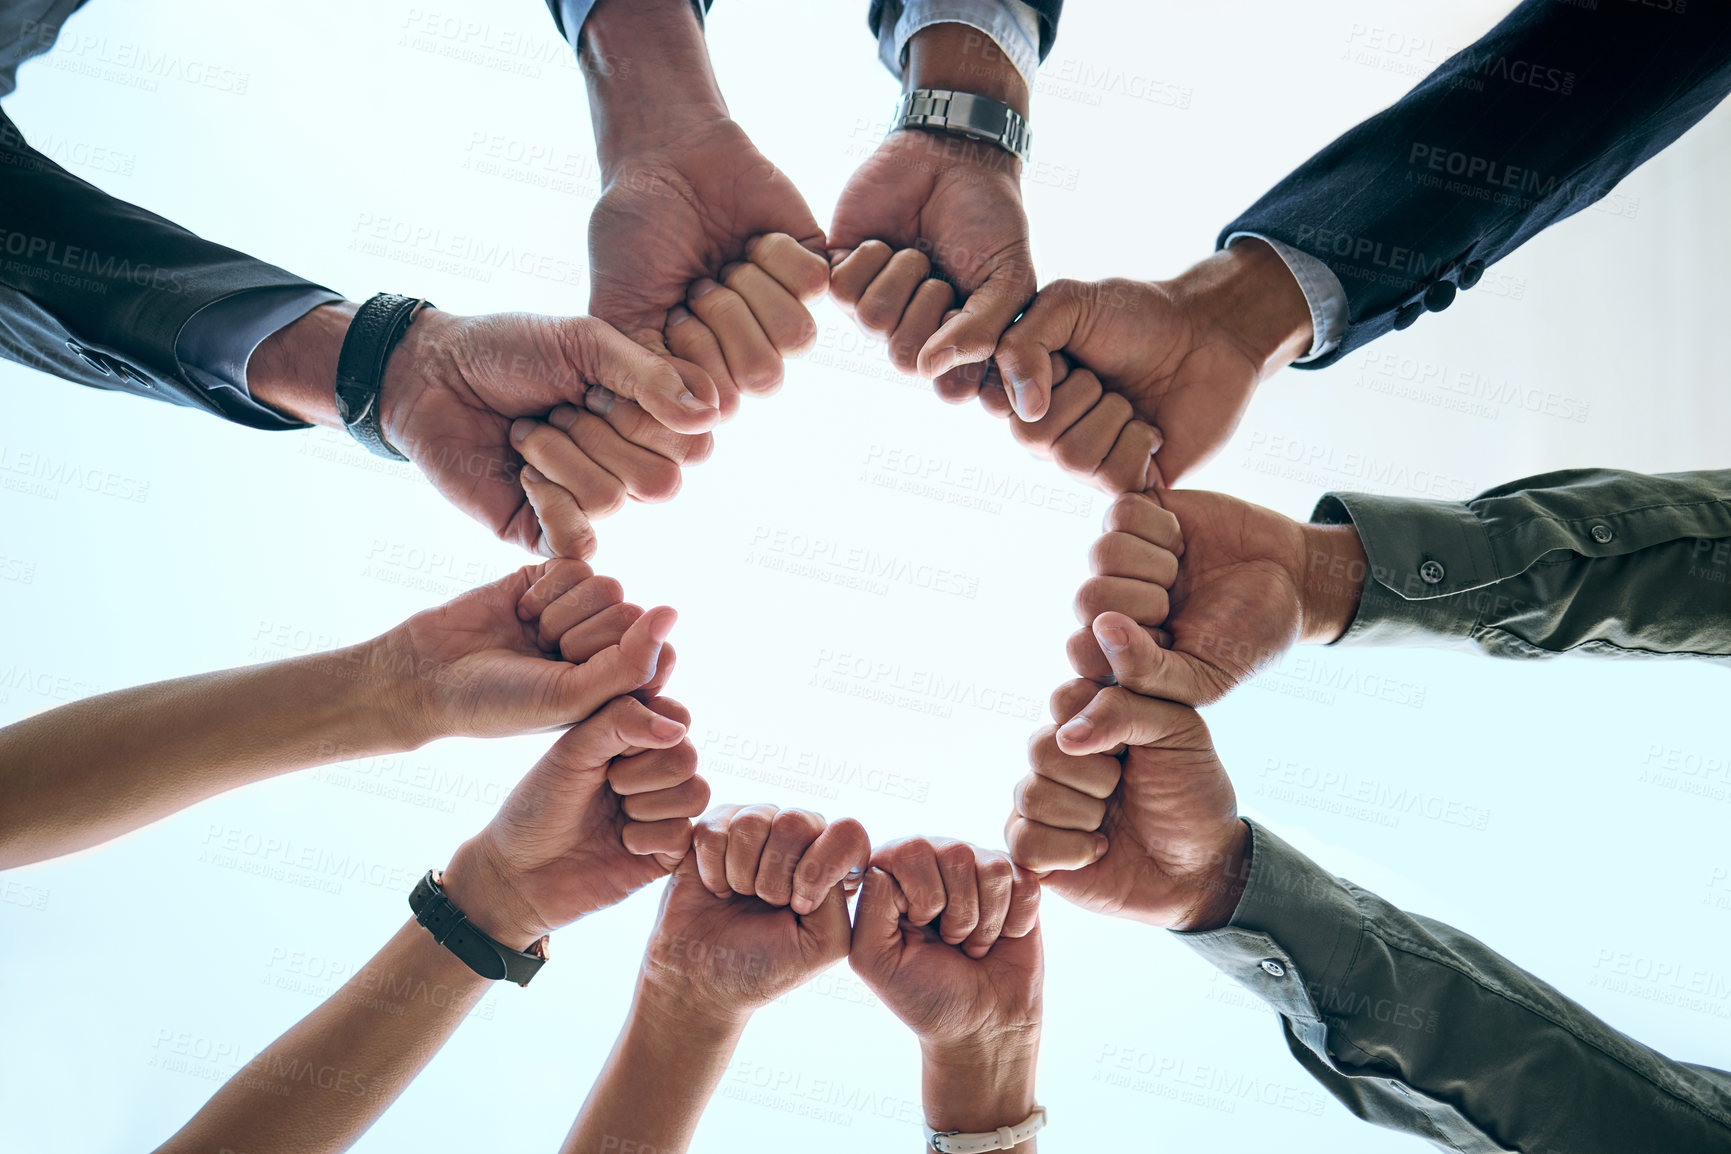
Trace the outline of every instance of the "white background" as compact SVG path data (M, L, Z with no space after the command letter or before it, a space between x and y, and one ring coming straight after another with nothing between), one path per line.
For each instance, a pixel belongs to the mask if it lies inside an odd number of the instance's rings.
M1035 713L1062 678L1071 599L1106 502L1025 454L978 409L950 409L901 378L826 304L819 348L772 401L749 402L673 504L632 508L603 526L599 562L640 603L678 606L676 695L690 705L716 800L777 801L860 818L877 839L936 832L996 845ZM1678 1059L1731 1065L1731 908L1725 671L1685 663L1513 662L1427 651L1303 650L1208 714L1246 811L1363 885L1474 933L1623 1029ZM585 228L595 177L581 78L535 0L265 6L155 0L92 3L49 58L25 65L7 109L36 145L119 196L359 298L384 289L424 294L452 311L581 312L586 302ZM101 849L0 877L0 1150L131 1151L165 1139L238 1067L350 974L404 921L406 883L477 829L548 739L441 743L403 758L299 775L236 792ZM155 403L77 388L8 364L0 432L0 722L82 695L353 642L524 562L415 481L327 432L263 434ZM1658 471L1721 466L1730 403L1713 343L1731 303L1724 275L1731 123L1721 110L1591 210L1532 241L1454 305L1324 371L1269 381L1228 450L1192 479L1302 517L1328 487L1458 497L1519 476L1585 464ZM1486 28L1508 5L1410 0L1148 4L1074 3L1033 107L1041 174L1026 186L1041 277L1171 276L1209 251L1218 228L1292 167ZM1366 1128L1320 1091L1286 1053L1274 1016L1161 932L1084 915L1055 898L1044 909L1049 978L1040 1095L1051 1112L1048 1149L1415 1150L1419 1141ZM497 990L358 1149L552 1149L574 1116L617 1030L659 888L557 934L556 960L530 990ZM842 968L757 1016L700 1131L697 1148L917 1149L914 1042ZM855 0L724 0L711 21L712 54L735 115L825 218L894 99ZM1021 717L957 705L947 718L814 686L819 663L838 654L961 680L1025 708ZM972 597L896 582L862 591L787 571L817 539L959 573ZM1321 775L1414 791L1487 814L1483 830L1404 813L1340 814ZM476 260L423 268L431 244L356 245L378 227L544 258L550 277ZM1505 399L1471 414L1442 408L1462 374L1482 374ZM1668 788L1640 779L1670 749L1698 760ZM849 776L832 786L773 764L805 756ZM935 497L897 490L898 468L937 474ZM981 506L964 480L984 474L1010 487ZM32 479L26 454L47 458L66 481ZM1285 762L1301 785L1275 794Z

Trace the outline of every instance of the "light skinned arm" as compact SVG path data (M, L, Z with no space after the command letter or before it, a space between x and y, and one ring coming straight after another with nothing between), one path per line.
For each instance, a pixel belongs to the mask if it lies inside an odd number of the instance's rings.
M927 1125L935 1130L980 1133L1021 1124L1036 1108L1035 1079L1042 1018L1043 953L1038 928L1039 882L1001 852L984 850L957 840L904 837L876 849L860 892L850 955L851 968L919 1038L922 1061L922 1097Z
M649 614L623 602L619 585L573 560L528 567L416 616L372 641L323 653L128 689L69 703L0 730L0 869L89 848L239 786L311 766L413 749L444 735L500 736L552 728L578 720L627 687L660 684L671 669L671 651L662 651L674 614L664 607Z
M832 823L809 811L762 805L716 807L696 825L692 852L671 879L649 944L625 1026L563 1147L565 1154L601 1154L626 1148L673 1152L685 1150L752 1014L847 955L850 931L845 894L863 872L870 854L869 840L860 824L846 818Z
M695 773L696 750L684 739L690 715L676 701L619 697L567 732L523 778L489 826L459 848L439 881L448 898L479 930L510 949L523 950L551 931L611 904L668 872L687 853L693 816L707 803L708 787ZM489 985L436 941L425 928L410 920L345 986L238 1072L161 1150L173 1154L222 1149L303 1153L346 1150L382 1114L448 1039Z

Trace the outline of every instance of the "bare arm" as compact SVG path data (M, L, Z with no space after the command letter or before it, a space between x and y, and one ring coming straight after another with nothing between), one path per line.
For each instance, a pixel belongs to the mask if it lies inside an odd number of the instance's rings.
M582 562L563 560L525 568L419 615L365 644L281 662L179 679L79 700L0 730L0 870L89 848L227 790L299 768L416 748L442 735L499 736L567 726L631 687L660 684L661 644L673 621L624 603L617 583L594 575Z

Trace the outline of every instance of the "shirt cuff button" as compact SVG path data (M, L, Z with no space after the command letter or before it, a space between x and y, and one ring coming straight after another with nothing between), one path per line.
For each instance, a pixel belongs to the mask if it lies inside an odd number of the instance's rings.
M1615 533L1610 527L1602 524L1593 526L1590 532L1594 541L1600 544L1606 544L1614 539Z
M1279 978L1284 976L1286 972L1285 968L1279 961L1272 959L1267 959L1260 962L1260 967L1264 972L1273 977Z

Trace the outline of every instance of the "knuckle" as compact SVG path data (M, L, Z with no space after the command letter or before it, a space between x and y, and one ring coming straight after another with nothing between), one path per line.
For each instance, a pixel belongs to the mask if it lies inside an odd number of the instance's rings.
M615 578L608 576L593 576L580 583L581 596L589 603L598 607L611 605L623 602L624 590L622 583Z

